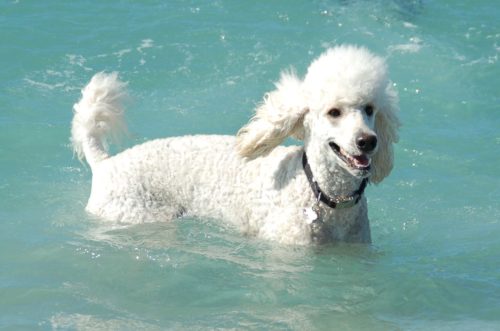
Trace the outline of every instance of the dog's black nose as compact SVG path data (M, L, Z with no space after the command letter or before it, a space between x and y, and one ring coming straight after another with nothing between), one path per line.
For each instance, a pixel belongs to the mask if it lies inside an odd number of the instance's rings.
M367 153L371 152L376 148L377 144L377 138L375 135L367 134L362 134L361 136L357 138L356 142L357 146L362 152Z

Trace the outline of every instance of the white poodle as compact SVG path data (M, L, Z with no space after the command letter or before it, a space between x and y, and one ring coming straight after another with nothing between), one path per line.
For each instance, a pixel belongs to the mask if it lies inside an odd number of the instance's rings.
M190 136L153 140L126 150L114 156L107 154L107 141L117 138L126 130L122 106L126 84L118 80L117 74L97 73L83 90L81 100L75 105L72 126L72 142L77 156L86 159L93 172L91 193L86 210L106 220L133 223L168 220L185 215L203 218L223 219L236 225L245 233L284 243L303 244L314 242L342 241L367 243L371 241L366 199L363 193L367 182L378 183L390 173L393 165L393 144L398 140L397 95L387 76L384 60L363 48L352 46L340 46L328 50L311 64L303 81L293 71L283 72L275 90L267 94L250 122L239 131L236 137L210 135ZM278 146L289 136L302 140L303 146Z

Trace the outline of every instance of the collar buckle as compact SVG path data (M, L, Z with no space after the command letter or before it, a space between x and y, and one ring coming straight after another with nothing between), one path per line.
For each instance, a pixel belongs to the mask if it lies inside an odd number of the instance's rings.
M336 206L336 208L341 209L353 207L358 202L360 197L359 194L355 194L350 196L344 197L339 197L335 199L334 199Z

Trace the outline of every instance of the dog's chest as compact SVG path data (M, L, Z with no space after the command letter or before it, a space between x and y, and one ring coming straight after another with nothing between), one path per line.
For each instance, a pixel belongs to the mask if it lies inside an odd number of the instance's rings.
M364 218L365 213L363 211L366 206L362 202L352 207L341 209L333 209L323 205L319 205L313 206L304 210L304 220L311 228L311 234L313 241L321 243L336 241L355 241L363 231L363 226L368 223Z

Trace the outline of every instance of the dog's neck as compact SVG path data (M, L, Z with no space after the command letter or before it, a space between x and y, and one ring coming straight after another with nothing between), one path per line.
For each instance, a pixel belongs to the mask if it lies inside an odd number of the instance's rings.
M331 196L347 196L358 190L362 182L363 178L355 177L345 169L337 161L333 161L336 157L327 153L334 153L329 149L322 150L318 147L310 147L305 149L310 167L314 178L318 183L323 192Z

